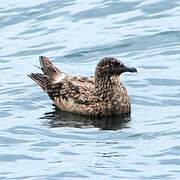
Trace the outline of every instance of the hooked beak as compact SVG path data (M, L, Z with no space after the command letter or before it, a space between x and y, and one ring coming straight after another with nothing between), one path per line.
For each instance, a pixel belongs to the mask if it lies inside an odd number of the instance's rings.
M124 66L121 70L122 73L126 72L137 73L137 69L134 67L130 67Z

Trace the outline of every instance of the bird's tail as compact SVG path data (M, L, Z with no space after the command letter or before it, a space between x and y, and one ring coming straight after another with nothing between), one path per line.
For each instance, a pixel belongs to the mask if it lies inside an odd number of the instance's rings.
M47 83L48 81L46 76L42 74L38 73L32 73L28 75L32 80L33 80L45 91L47 87Z
M53 65L53 64L48 58L44 56L40 56L39 58L40 64L41 67L38 67L42 70L43 74L39 73L32 73L29 75L28 76L33 80L44 90L46 90L48 85L57 83L60 78L61 77L63 73L57 68Z
M55 67L51 61L46 57L44 56L40 56L39 59L41 67L42 72L43 70L44 75L48 77L48 80L52 82L53 83L57 82L57 80L62 73L59 69Z

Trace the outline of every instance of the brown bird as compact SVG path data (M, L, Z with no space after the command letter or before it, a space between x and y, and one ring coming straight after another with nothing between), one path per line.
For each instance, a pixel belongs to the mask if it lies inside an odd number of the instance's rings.
M130 114L131 108L130 98L125 87L122 83L119 78L122 73L127 72L137 72L135 67L130 68L124 65L121 61L116 58L112 57L106 57L100 60L96 68L94 77L90 77L72 76L67 74L56 68L48 58L44 56L39 56L40 63L43 74L39 73L32 73L28 76L38 84L49 96L53 101L56 106L61 110L84 115L93 116L110 116L124 114Z

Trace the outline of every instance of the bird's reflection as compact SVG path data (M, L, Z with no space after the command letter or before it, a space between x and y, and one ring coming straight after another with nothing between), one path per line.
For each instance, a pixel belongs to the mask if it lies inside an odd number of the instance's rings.
M43 117L39 118L43 120L43 124L48 126L52 128L59 127L70 127L83 128L96 127L102 130L119 130L123 128L129 128L128 123L131 119L130 115L118 116L110 117L91 117L74 114L66 112L60 110L55 107L53 111L45 113Z

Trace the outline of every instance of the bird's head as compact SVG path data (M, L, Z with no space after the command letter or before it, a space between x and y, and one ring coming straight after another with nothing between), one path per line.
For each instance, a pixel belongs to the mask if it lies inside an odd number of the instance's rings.
M126 72L130 72L132 73L137 72L137 69L133 67L128 67L123 64L120 60L114 57L106 57L102 59L101 59L99 63L97 64L96 71L96 76L109 76L107 77L115 76L119 76L123 73Z

